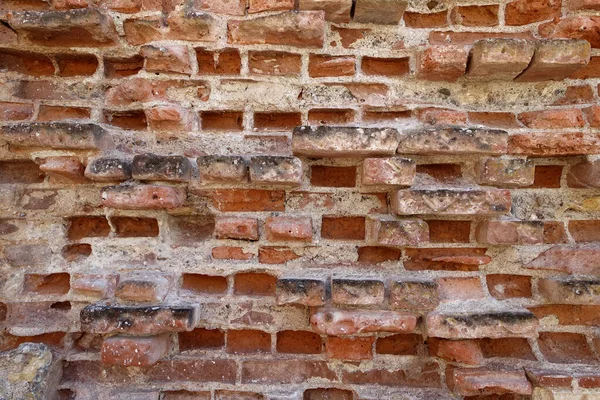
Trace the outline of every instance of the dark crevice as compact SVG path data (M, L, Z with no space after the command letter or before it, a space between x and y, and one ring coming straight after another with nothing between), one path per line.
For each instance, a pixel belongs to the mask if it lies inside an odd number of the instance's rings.
M357 0L353 0L350 12L350 19L353 20L354 18L356 6Z

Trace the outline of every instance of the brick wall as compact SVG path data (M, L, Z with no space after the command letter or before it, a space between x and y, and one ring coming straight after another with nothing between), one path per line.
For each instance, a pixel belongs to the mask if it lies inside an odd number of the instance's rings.
M0 0L0 351L10 351L26 341L47 344L62 372L57 399L209 400L550 399L600 399L600 158L600 0L134 0Z

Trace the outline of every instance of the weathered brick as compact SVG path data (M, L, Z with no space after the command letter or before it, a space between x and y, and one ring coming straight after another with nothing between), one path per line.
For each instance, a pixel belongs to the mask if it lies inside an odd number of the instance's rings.
M88 237L107 237L110 233L111 229L107 219L103 216L77 216L68 218L67 237L70 240L79 240Z
M287 330L278 332L277 335L276 348L278 353L297 354L321 354L323 346L321 336L315 333L307 331L293 331Z
M120 332L132 335L151 335L166 332L179 332L192 330L196 324L197 317L197 311L194 306L182 305L138 306L115 306L99 304L85 306L81 311L81 331L102 334L116 332Z
M397 308L413 310L432 309L436 307L439 302L436 283L432 281L395 281L390 284L390 304L393 308Z
M0 138L6 142L17 147L47 147L55 149L78 149L82 150L107 149L114 147L114 143L109 132L98 125L81 123L28 123L5 125L0 130Z
M483 248L430 248L426 249L405 249L407 259L404 263L406 270L438 270L461 271L475 271L479 269L479 266L488 264L492 261L491 257L485 254L487 249Z
M332 301L337 304L354 305L370 305L381 304L384 300L385 288L383 282L375 280L362 280L340 279L334 279L332 282L332 287L331 291Z
M547 301L566 304L600 304L600 281L589 279L549 278L545 278L538 281L538 288L539 292Z
M233 217L220 217L216 219L215 228L215 236L220 239L252 240L258 240L259 236L258 227L258 220L255 218Z
M85 166L81 162L78 157L70 156L58 156L45 158L40 166L40 170L47 174L50 178L50 182L75 183L82 183L86 182L84 175Z
M468 73L469 77L476 77L488 80L512 80L527 68L531 61L535 50L535 44L529 41L513 39L489 39L476 42L471 51L471 55Z
M311 242L313 233L312 224L312 219L309 217L287 217L282 216L278 217L270 217L266 219L265 224L266 239L269 241L296 241Z
M182 278L181 288L185 293L196 294L225 294L228 287L227 278L222 276L213 276L201 274L197 274L183 273Z
M542 319L550 317L560 325L565 326L572 325L593 326L597 326L600 322L599 314L600 306L594 305L578 305L556 304L549 304L532 307L529 307L529 310L534 313L537 318Z
M442 215L489 215L508 214L511 208L511 198L509 190L467 188L469 189L452 188L450 189L404 189L393 193L390 200L390 204L394 213L398 215L427 215L431 214Z
M386 155L394 155L398 144L398 132L394 129L339 127L327 127L323 126L315 127L302 126L293 130L292 146L294 154L309 157L352 157Z
M597 359L590 348L584 335L576 333L560 332L540 332L538 343L540 350L546 360L553 363L573 363L592 364L597 362Z
M570 188L595 188L600 187L600 162L591 161L578 164L571 167L567 176L567 183Z
M570 10L600 10L600 3L596 0L569 0L568 5Z
M68 293L70 289L70 275L67 273L54 273L52 274L25 274L23 282L23 293L28 294L28 293L39 294L50 294L63 295Z
M322 11L302 11L295 13L290 12L241 21L228 21L228 42L238 44L266 44L313 48L322 46L324 41L325 27L325 13Z
M196 247L204 245L206 241L212 238L213 236L215 225L215 218L211 215L199 215L189 215L173 216L168 219L170 234L173 243L173 247L178 247L182 246L187 247Z
M88 179L101 182L124 181L131 178L131 161L124 157L116 155L112 156L107 155L105 156L96 157L89 160L84 173L84 176Z
M265 11L271 11L294 10L294 0L249 0L248 12L252 14L253 13L257 13Z
M485 294L482 288L481 282L478 277L446 277L436 279L438 290L438 297L441 302L475 299L481 299L485 297Z
M55 68L50 58L44 54L10 49L2 49L0 52L0 71L5 72L14 72L37 77L46 76L53 76L55 72Z
M305 390L303 396L303 400L354 400L354 395L353 391L349 390L333 388L317 388L315 389L309 389Z
M326 343L326 352L328 359L354 360L352 361L368 360L372 359L372 348L375 337L338 338L340 337L328 337Z
M309 63L308 67L309 71L309 76L312 78L332 77L347 76L353 76L356 71L356 61L354 56L335 56L319 54L310 54Z
M218 14L235 15L245 15L246 0L202 0L199 5L200 10Z
M577 109L561 109L557 110L546 110L526 112L518 114L518 118L527 128L542 129L580 128L584 127L584 118L581 110Z
M285 211L285 191L276 191L252 189L219 189L212 192L211 197L216 208L221 211Z
M303 177L302 161L295 157L258 156L260 157L253 157L250 161L249 169L250 175L250 181L257 184L278 185L300 185Z
M188 181L191 179L191 165L188 159L183 156L162 156L149 153L134 156L132 166L132 177L137 180L152 181L156 180L173 181L177 182Z
M165 276L155 273L146 273L132 273L120 276L120 280L115 292L115 297L122 301L128 302L151 303L158 303L163 301L169 291L170 285L169 279Z
M509 154L517 154L535 156L568 156L577 155L594 154L600 151L600 140L595 136L591 136L581 132L575 133L553 134L543 133L521 134L511 136L509 140Z
M124 184L119 186L106 187L102 191L102 204L107 207L122 209L167 209L176 208L182 206L186 199L186 193L184 189L169 186L149 185L134 185Z
M408 186L412 185L416 171L416 165L414 161L409 159L398 157L391 158L369 158L364 160L362 167L362 185L381 185Z
M450 17L452 22L459 25L473 27L480 27L484 26L488 27L497 26L499 22L498 18L499 10L499 5L493 4L489 5L455 6L452 10Z
M325 239L344 240L364 240L366 235L365 224L365 217L342 217L326 216L324 215L322 219L321 230L321 238Z
M410 72L409 57L399 58L390 58L370 57L366 56L362 58L361 67L362 72L368 75L391 76L401 76L406 75Z
M476 166L476 179L479 184L503 187L525 187L533 185L534 179L535 167L531 160L520 158L485 158L480 160Z
M482 222L477 226L475 235L478 242L482 243L498 245L522 245L543 244L543 223L535 221L505 221L499 220L493 221L491 220Z
M435 46L424 49L418 53L416 63L417 67L416 78L434 81L441 81L454 82L464 75L466 71L468 58L469 54L463 46Z
M454 369L449 377L450 383L454 388L455 393L464 396L503 394L510 394L531 395L533 391L533 387L527 378L524 371L519 370L515 371L482 369Z
M297 359L295 360L247 360L242 362L241 378L243 383L258 384L296 384L303 383L312 378L316 378L320 381L336 381L336 374L325 361L314 361Z
M526 268L555 270L573 274L596 275L600 274L600 266L595 262L600 252L600 248L594 245L560 246L551 247L551 248L541 253L535 258L523 266Z
M75 47L93 47L112 46L117 43L118 35L112 18L96 10L83 9L81 10L38 12L16 12L9 14L9 25L22 37L34 44L46 46Z
M278 304L299 304L313 307L323 305L326 297L326 285L323 280L307 279L284 278L277 281L276 291L277 301Z
M512 26L524 25L545 20L548 20L560 16L561 12L561 0L537 0L533 1L527 0L516 0L506 4L505 17L505 21L507 25Z
M309 10L316 11L321 10L325 12L325 20L336 23L346 23L350 22L350 16L352 5L352 0L301 0L299 3L299 10Z
M425 243L429 241L429 233L428 226L423 220L405 220L385 219L373 220L370 227L371 231L370 238L379 244L397 246L410 246L417 245L421 243Z
M576 242L580 243L591 242L595 242L600 241L600 231L598 230L600 227L600 221L596 220L570 220L568 223L568 228L571 235Z
M561 39L559 38L585 40L590 43L592 48L600 48L600 37L598 34L600 31L600 17L596 16L588 16L583 15L579 16L571 16L566 18L553 20L554 21L543 24L539 27L539 35L545 38Z
M242 182L246 180L248 175L248 166L246 161L243 157L233 156L201 156L203 157L198 157L197 162L201 182L206 183L237 182Z
M319 309L319 310L312 314L310 321L313 328L317 333L331 335L331 336L378 332L392 332L411 333L416 327L418 315L402 312L374 310L353 310L331 309Z
M45 174L35 162L27 160L17 160L15 161L4 161L0 162L0 183L6 184L23 183L28 184L45 182Z
M407 5L407 3L403 1L391 0L357 0L355 7L353 19L354 22L364 23L383 24L395 25L401 20Z
M112 297L117 284L117 275L111 275L81 274L72 274L70 283L72 291L77 294L99 298L103 298Z
M472 365L479 365L485 360L478 342L471 340L447 340L431 338L428 341L430 353L435 356L440 357L446 360L463 364Z
M190 56L186 46L152 46L148 45L142 47L140 53L146 59L145 70L149 72L166 73L177 73L189 75L191 72Z
M591 50L589 42L582 40L544 40L537 43L535 54L530 65L516 80L520 82L529 82L551 80L563 80L583 68L589 63Z
M531 277L522 275L490 274L486 276L487 286L489 291L492 296L500 300L512 298L525 297L532 297Z
M248 55L248 63L250 74L281 76L299 76L301 69L301 56L298 54L284 52L270 51L251 51Z
M168 335L161 335L159 336L146 337L124 336L113 336L104 340L102 345L101 354L102 364L115 365L146 367L153 365L168 352Z
M435 129L428 129L402 133L398 148L398 153L413 154L502 154L507 152L508 135L505 131L497 130L473 128L469 129L463 128L439 128Z
M21 121L29 119L33 116L33 104L22 103L14 102L0 102L0 121Z

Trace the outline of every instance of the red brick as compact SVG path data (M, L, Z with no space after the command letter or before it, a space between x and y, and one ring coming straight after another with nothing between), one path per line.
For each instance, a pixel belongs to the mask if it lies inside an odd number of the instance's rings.
M73 274L71 278L71 289L74 293L86 296L101 298L112 297L117 284L117 275Z
M545 221L544 224L544 243L549 244L554 244L565 243L568 241L564 225L562 222L554 221Z
M552 105L562 105L585 104L590 104L594 102L594 91L591 86L587 85L579 85L575 86L567 86L566 90L563 96L559 97L557 101Z
M350 15L353 4L351 0L301 0L299 3L299 10L312 10L317 11L322 9L325 13L325 20L336 23L346 23L350 22Z
M362 58L361 69L364 74L369 75L392 76L402 76L410 73L409 58L379 58L366 56Z
M599 249L592 246L579 245L577 246L555 246L541 253L529 263L524 265L527 268L556 270L570 273L583 274L598 274L598 269L597 265L594 261L598 256Z
M594 305L575 305L553 304L529 307L529 309L540 319L550 317L554 318L558 321L558 325L576 325L595 326L600 323L600 306Z
M398 147L398 153L435 155L433 154L502 154L506 153L507 149L508 136L506 132L498 130L481 129L473 128L441 127L439 128L429 128L405 132L401 135L402 139ZM466 123L466 113L462 113L464 117ZM437 116L433 122L438 123Z
M281 131L291 129L297 126L301 125L301 114L296 112L282 113L278 112L278 113L269 112L267 113L254 113L254 128L263 131Z
M415 117L421 122L426 125L437 126L441 127L448 126L467 125L467 113L460 111L430 107L426 108L420 108L413 111Z
M476 229L476 238L478 242L482 243L500 245L524 245L539 244L543 243L543 222L515 221L490 221L481 222Z
M249 5L248 12L252 14L253 13L257 13L265 11L275 11L290 10L294 9L294 0L249 0Z
M168 352L168 335L160 335L162 336L144 337L114 336L104 340L101 351L102 363L110 365L119 365L128 366L147 367L154 364Z
M276 191L252 189L219 189L212 192L211 198L215 207L220 211L283 211L285 208L285 191Z
M429 28L444 27L448 25L448 17L447 10L439 12L433 13L428 13L424 14L415 12L405 12L403 18L406 26L410 28Z
M420 350L423 346L423 337L418 334L396 334L390 336L382 337L378 337L376 344L376 353L379 354L404 355L410 355L417 356Z
M326 380L331 381L337 380L336 375L326 362L322 361L314 361L298 359L292 360L247 360L242 362L242 368L241 375L242 383L265 384L297 384L304 383L308 380L314 378L322 382Z
M600 187L600 163L592 161L593 162L586 162L575 165L571 167L567 176L567 183L569 188L589 188Z
M427 220L426 222L429 228L429 238L432 243L469 243L470 239L471 221L437 220Z
M436 181L447 183L455 182L456 181L463 176L462 170L462 166L459 164L447 164L442 163L438 164L421 164L416 166L416 170L417 174L425 174L432 178Z
M383 303L385 290L383 282L374 280L352 280L348 279L344 280L340 279L334 279L332 282L332 301L337 304L356 305L373 305Z
M191 273L184 273L182 276L181 290L194 294L226 294L228 286L227 278L223 276L215 276Z
M505 14L506 25L513 26L524 25L532 23L551 19L560 16L561 12L561 0L517 0L507 4Z
M483 26L488 27L497 26L499 22L498 19L499 5L481 5L483 6L474 5L472 6L455 6L452 10L450 17L453 24L461 25L471 27L481 27Z
M10 102L0 102L0 121L20 121L30 119L33 115L33 104Z
M310 319L312 327L317 333L331 335L329 336L350 335L363 333L384 332L392 332L409 333L413 332L416 327L418 315L404 312L373 310L353 310L331 309L324 309L320 309L313 313Z
M172 216L168 218L171 241L173 243L172 247L176 248L181 246L186 247L193 247L202 246L208 240L213 237L215 222L213 215L183 215L181 216Z
M68 107L56 106L40 105L38 113L37 121L44 122L58 121L65 120L81 120L90 119L91 113L90 108L78 107Z
M124 185L104 188L102 192L102 204L107 207L122 209L169 209L179 207L183 205L186 198L186 194L184 189L169 186L149 185L142 185L132 186Z
M310 217L282 217L268 217L265 222L266 239L269 241L296 241L311 242L313 233L312 222Z
M477 77L488 80L511 80L518 76L521 72L527 68L534 54L535 48L534 43L528 41L513 39L487 39L476 42L471 51L471 58L468 73L469 77Z
M303 400L351 400L355 399L354 394L351 390L347 390L334 388L318 388L314 389L308 389L304 391Z
M273 156L257 156L251 158L249 166L250 177L250 181L256 184L273 185L289 185L296 186L302 184L303 172L303 165L301 160L295 157Z
M111 230L108 222L106 218L102 216L90 216L86 217L73 217L69 218L69 225L67 231L67 238L70 240L78 240L87 237L107 237Z
M178 333L178 339L180 351L196 350L215 349L223 348L225 344L225 336L223 332L217 329L212 329L198 328L191 331Z
M226 349L227 353L239 354L258 353L267 353L271 351L271 335L266 332L255 330L229 330L227 333L227 344Z
M595 242L600 241L600 231L598 230L600 227L600 221L594 220L572 220L568 222L568 228L571 235L576 242Z
M412 115L412 111L401 106L393 107L372 107L368 106L363 108L362 118L364 122L377 123L388 123L397 122L410 118Z
M253 240L258 240L259 235L258 230L258 220L254 218L228 217L220 217L216 219L215 230L215 234L217 238L222 239Z
M577 363L588 364L597 362L597 358L589 347L586 339L584 335L576 333L558 332L540 332L538 340L538 344L541 352L546 360L552 363L557 363L568 364Z
M300 257L294 250L288 247L263 246L259 248L259 262L262 264L284 264Z
M329 337L326 342L326 351L328 359L355 360L353 361L368 360L372 358L372 349L374 337L343 338L333 337Z
M323 216L321 227L321 238L325 239L344 240L365 240L365 217L343 217Z
M213 259L243 260L248 260L252 258L254 254L245 252L242 247L224 246L220 246L218 247L214 247L211 252Z
M19 147L45 147L55 149L77 149L81 150L106 149L114 148L114 143L109 132L98 125L82 123L68 123L58 122L56 123L21 123L4 126L0 128L0 138L9 144Z
M534 182L531 187L538 188L560 188L563 166L557 165L537 165L535 168L535 173Z
M176 390L174 391L162 391L162 399L165 400L211 400L211 392L193 392L185 390Z
M25 295L30 293L37 294L63 295L68 293L70 289L70 275L67 273L54 273L52 274L25 274L23 282L23 291Z
M542 129L580 128L584 126L584 120L581 110L577 109L561 109L559 110L551 110L535 111L522 113L518 114L518 118L527 128Z
M557 19L551 22L543 24L539 27L539 33L541 37L558 39L563 38L585 40L589 42L592 48L600 48L600 37L599 33L600 27L600 17L594 16L583 16L573 16L562 19Z
M44 54L8 49L2 49L0 52L0 71L5 72L14 72L37 77L48 76L53 76L55 72L55 68L50 58Z
M568 3L569 9L574 10L600 10L600 3L596 0L569 0Z
M492 274L488 274L486 277L487 286L489 291L492 296L500 300L512 298L529 298L532 296L531 281L531 277L522 275Z
M405 1L389 0L357 0L355 7L353 18L353 22L378 24L397 25L400 20L401 20L407 5Z
M277 333L277 338L276 347L278 352L290 354L321 354L323 345L321 337L315 333L307 331L291 331L281 331Z
M308 306L319 306L324 304L326 293L326 286L325 281L309 279L297 279L290 278L286 279L278 279L276 288L277 298L277 304L300 304Z
M215 392L215 400L267 400L262 394L258 393L242 391L219 390ZM193 400L197 400L195 397Z
M526 159L485 158L480 160L476 167L477 181L481 184L505 187L510 187L514 186L523 187L531 186L534 182L535 167L531 161Z
M243 182L247 180L248 172L248 168L246 160L242 157L234 156L202 156L197 158L197 162L201 183L220 183Z
M406 270L438 270L461 271L469 271L478 270L480 265L485 265L490 263L492 259L485 254L487 249L483 248L429 248L427 249L406 249L406 253L407 259L404 263Z
M311 48L322 47L324 41L325 31L325 13L321 11L302 11L295 13L284 13L247 20L239 21L230 20L228 23L228 43L243 44L263 44L280 45Z
M463 46L434 46L423 50L418 53L416 65L417 65L417 78L434 81L443 81L454 82L464 75L467 67L468 53Z
M369 158L364 160L362 168L362 185L384 185L407 186L412 185L415 176L416 170L415 162L409 159L398 157L392 158Z
M585 114L589 124L592 127L600 127L600 106L596 105L585 109L583 110Z
M377 385L385 387L396 387L400 386L404 387L431 388L440 388L440 377L439 366L437 362L421 362L417 361L411 363L403 368L390 370L382 367L376 367L347 370L342 372L342 381L347 384L366 385Z
M190 75L191 73L190 55L186 46L143 46L140 53L146 59L145 70L149 72L166 73L176 73Z
M347 76L354 76L356 69L355 60L354 56L335 56L316 54L311 54L309 60L309 76L313 78Z
M433 45L447 45L451 44L458 45L469 45L479 40L486 39L506 38L517 39L526 39L533 40L534 38L530 32L518 32L514 33L504 32L464 32L442 31L431 31L429 37L429 42Z
M301 69L301 55L299 54L273 51L250 51L248 55L248 62L250 74L280 76L299 76Z
M450 380L449 384L454 388L454 392L463 396L469 396L499 394L511 393L525 395L531 395L533 391L533 387L527 378L524 371L511 371L480 369L455 369L450 376Z
M474 299L481 299L485 297L479 277L466 277L462 278L458 277L449 277L445 278L438 278L436 281L438 289L438 298L442 301L450 301Z
M478 342L474 340L449 340L430 338L428 342L430 354L444 359L453 362L470 365L478 365L482 364L484 358Z
M119 78L137 74L138 72L142 70L144 62L144 58L138 55L120 58L116 57L104 57L104 73L106 78Z
M511 128L519 128L520 124L516 120L515 115L511 113L499 112L469 112L468 115L469 121L474 124L498 128L510 129Z
M133 79L122 80L108 89L106 93L105 101L107 105L116 107L127 106L138 103L144 103L156 101L163 101L172 100L175 93L186 90L191 91L196 89L199 99L203 101L207 100L210 94L210 88L207 83L203 81L187 80L153 80L142 78L131 78Z
M154 106L151 108L145 110L145 116L148 124L151 130L162 132L174 133L174 138L178 137L177 133L186 133L192 129L193 116L191 112L185 108L173 105L166 105L164 106ZM163 138L162 134L159 135Z
M145 114L143 110L114 111L108 110L103 111L104 122L110 125L126 130L137 130L139 131L147 129L147 122Z
M246 0L202 0L202 1L199 7L200 10L218 14L235 15L239 15L243 16L245 13L246 4Z
M537 359L533 353L530 344L526 338L501 338L497 339L480 339L478 342L485 358L503 357L504 358L516 358L526 360L531 360L536 361Z
M520 134L511 136L509 140L509 154L515 154L541 157L582 155L589 154L594 154L600 152L600 139L585 134L581 132L575 133L558 133L554 134L544 133Z
M58 74L62 77L85 76L91 76L95 74L99 64L97 57L91 54L71 54L67 55L59 55L55 56L58 67Z
M600 290L599 282L594 280L559 278L549 278L547 279L539 279L538 284L539 293L549 302L559 302L565 304L600 304L599 288Z
M592 56L589 63L583 68L579 69L570 76L570 78L575 79L581 79L596 78L600 77L600 69L599 71L600 63L600 57L596 56Z
M526 82L552 80L560 81L568 77L584 67L590 62L590 44L584 40L564 40L547 40L538 42L535 54L531 63L527 69L516 80L520 82Z
M428 226L423 220L396 220L380 219L371 221L370 232L370 238L379 244L385 245L398 246L417 245L421 243L425 243L429 241L429 235Z
M277 279L276 277L265 273L237 273L234 277L234 294L238 295L259 296L270 296L275 295Z
M115 297L124 302L154 303L158 303L164 300L170 288L170 282L169 278L163 275L154 273L137 273L124 274L120 275L120 280L115 293Z
M310 182L312 186L317 187L356 187L356 167L353 166L349 167L340 167L317 165L315 165L310 167Z

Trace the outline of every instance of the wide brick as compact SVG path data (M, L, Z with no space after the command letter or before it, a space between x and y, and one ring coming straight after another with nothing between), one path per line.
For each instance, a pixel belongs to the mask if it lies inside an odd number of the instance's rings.
M140 53L145 59L145 70L149 72L164 73L176 73L190 75L192 70L191 68L190 57L188 50L186 46L142 46Z
M588 16L582 15L580 16L572 16L562 19L557 19L547 23L543 24L539 27L539 33L541 37L558 39L562 38L569 39L579 39L588 41L592 48L600 48L600 16Z
M321 10L325 12L325 20L336 23L346 23L350 22L350 16L352 5L352 0L300 0L299 5L299 10L308 10L317 11Z
M250 161L249 169L250 173L250 181L256 184L277 185L301 185L303 174L302 161L295 157L258 156L260 157L253 157Z
M518 76L521 72L527 68L534 54L535 48L535 44L529 41L513 39L487 39L476 42L471 51L471 55L468 73L469 77L476 77L487 80L511 80Z
M550 318L559 325L564 326L574 325L583 326L597 326L600 322L600 306L596 305L578 305L556 304L547 304L544 305L529 307L529 310L534 313L537 318L541 319Z
M428 155L441 154L503 154L507 152L508 135L506 131L498 130L473 128L469 129L465 128L439 128L435 129L428 129L409 132L403 132L400 136L400 140L398 148L398 153L412 154L424 154Z
M197 158L197 162L201 183L217 183L238 182L242 182L246 180L248 175L248 166L246 161L243 157L235 156L202 156Z
M332 287L331 291L332 301L337 304L354 305L370 305L381 304L384 300L385 288L383 282L375 280L362 280L340 279L334 279L332 282Z
M406 1L390 0L357 0L355 7L353 19L354 22L363 23L383 24L394 25L398 23L401 20L407 5Z
M369 158L364 160L362 167L362 185L379 185L402 186L411 186L414 180L416 172L416 165L414 161L409 159L397 157L391 158Z
M373 348L374 337L338 338L340 337L328 337L326 344L326 354L329 359L336 359L358 361L372 359L372 346Z
M428 248L426 249L406 249L405 252L408 259L404 261L404 265L407 270L436 270L459 271L477 271L481 265L489 264L493 259L485 254L487 249L483 248Z
M568 223L568 228L571 235L576 242L581 243L592 242L596 242L600 241L600 221L596 220L570 220Z
M493 189L462 188L439 189L403 189L393 193L390 200L390 205L394 213L398 215L488 215L509 214L511 207L511 198L509 190Z
M322 305L325 303L326 295L326 285L325 281L313 279L305 279L286 278L277 280L276 290L277 304L299 304L313 307Z
M198 42L211 42L215 41L216 31L216 19L211 15L206 13L187 10L182 10L170 14L166 19L166 28L164 25L164 20L157 16L138 17L127 19L123 22L123 26L126 38L129 44L136 45L144 44L152 41L165 40L182 40Z
M441 81L454 82L464 75L466 71L469 54L467 50L462 46L433 46L423 50L418 53L416 62L417 68L416 74L417 78L432 81Z
M314 389L309 389L305 390L303 396L303 400L351 400L355 399L353 391L349 390L333 388L318 388Z
M159 336L146 337L124 336L113 336L104 340L101 349L101 358L103 364L112 365L147 367L154 364L167 353L169 345L168 335L161 335Z
M198 7L200 10L218 14L235 15L239 15L243 16L245 14L246 2L245 0L202 0Z
M567 176L567 183L570 188L596 188L600 187L600 162L594 161L577 164L571 167Z
M580 128L584 126L584 118L581 110L577 109L561 109L559 110L547 110L527 112L518 114L518 118L523 124L529 128L542 129Z
M378 332L392 332L409 333L413 332L416 327L418 315L409 313L392 311L374 310L353 310L331 309L318 309L310 318L311 325L317 333L334 336Z
M60 123L28 123L6 125L0 128L0 139L14 146L31 147L48 147L54 149L78 149L80 150L109 149L114 147L114 143L109 132L98 125L93 124L75 123Z
M529 82L553 80L559 81L564 79L575 73L586 66L590 60L590 54L591 48L589 42L582 40L544 40L537 43L536 51L532 61L528 68L516 79L519 82Z
M371 236L372 240L379 244L395 246L409 246L417 245L421 243L425 243L429 241L429 232L427 223L421 220L407 220L385 219L371 221Z
M0 52L0 71L5 72L14 72L37 77L46 76L53 76L55 72L55 68L50 58L44 54L8 49L2 49Z
M534 390L524 371L521 370L513 371L482 369L454 369L449 378L449 384L454 388L454 392L462 396L473 396L501 394L510 394L531 395Z
M561 13L561 0L517 0L511 2L506 5L505 16L506 25L513 26L523 25L559 17Z
M265 224L266 239L269 241L296 241L311 242L313 233L311 217L282 217L270 217L266 219Z
M541 253L535 258L524 266L525 268L553 270L565 272L572 274L595 275L600 275L600 264L596 261L600 255L600 247L593 245L583 245L571 246L557 245Z
M476 179L479 184L503 187L527 187L533 185L534 181L535 167L532 161L524 158L516 158L512 159L502 158L483 158L476 164Z
M321 11L302 11L295 13L289 12L247 20L239 21L228 21L228 42L238 44L260 44L283 45L307 48L321 47L323 45L325 33L325 13Z
M292 146L294 154L309 157L353 157L387 155L394 155L398 144L398 133L395 129L340 127L333 127L325 126L313 127L303 126L293 130Z
M318 379L319 382L326 381L337 381L336 374L325 361L312 361L300 359L294 360L248 360L242 362L241 378L243 383L256 384L297 384L304 383L310 379Z
M349 369L342 372L342 381L347 384L366 385L376 385L384 387L423 388L440 388L440 367L437 362L414 361L402 367L390 369L384 365L378 366Z
M258 220L255 218L233 217L217 217L215 225L215 236L220 239L251 240L258 240L259 236L258 227Z
M491 220L482 222L477 226L475 235L478 242L482 243L498 245L522 245L543 244L543 222L531 221L508 221L499 220L493 221Z
M538 343L540 350L546 360L552 363L558 363L569 364L574 363L589 364L593 364L598 361L592 350L589 346L585 336L577 333L559 332L540 332Z
M122 301L128 302L151 303L158 303L163 301L169 291L170 285L169 279L166 276L155 273L143 272L145 273L138 273L122 274L118 285L115 292L115 297Z
M538 279L538 291L547 301L551 302L567 304L600 304L600 280L588 279L550 278Z
M285 211L285 191L276 191L252 189L219 189L213 191L211 197L215 208L221 211Z
M157 180L181 182L191 180L191 165L188 159L183 156L162 156L148 153L134 156L132 166L132 177L137 180L147 180L152 181Z
M118 35L111 17L96 10L84 9L80 10L39 12L19 12L9 13L8 23L23 38L34 44L45 46L76 47L98 47L115 45L118 39Z
M102 204L106 207L121 209L130 209L134 210L141 209L170 209L179 207L183 205L186 199L186 193L185 189L168 186L150 185L132 185L125 184L118 186L107 187L102 190Z
M426 327L428 336L452 339L494 338L513 337L534 337L537 333L538 322L534 314L524 309L507 307L499 308L478 301L464 304L460 302L447 303L426 316Z

